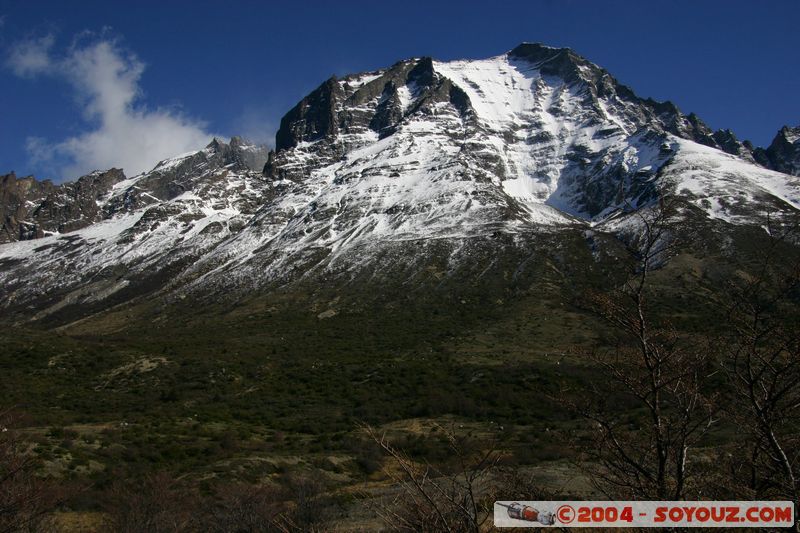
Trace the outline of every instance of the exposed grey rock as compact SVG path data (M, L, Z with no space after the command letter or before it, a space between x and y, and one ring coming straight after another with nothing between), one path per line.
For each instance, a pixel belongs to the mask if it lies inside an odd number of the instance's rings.
M730 129L724 129L714 132L713 137L716 144L719 148L727 153L737 156L749 161L754 162L753 151L752 145L746 141L745 142L739 141L735 134Z
M303 99L282 118L276 138L276 150L282 150L294 147L301 141L312 141L335 135L338 130L338 123L335 111L337 100L341 98L342 89L335 76L326 81L314 91Z
M0 178L0 215L3 221L3 227L0 233L0 243L41 237L47 233L65 233L85 227L102 219L101 205L103 199L107 196L113 185L125 179L124 173L119 169L111 169L103 172L96 171L70 182L55 186L50 180L39 181L32 177L17 179L13 172Z
M684 115L673 103L640 98L604 70L569 50L524 43L507 54L483 60L441 62L425 57L400 61L386 69L327 80L283 116L272 153L236 138L227 143L216 138L202 150L162 161L151 171L114 184L99 202L99 223L69 234L46 236L38 246L21 242L0 248L0 306L41 309L39 317L59 313L67 301L76 313L156 293L168 301L188 295L211 299L239 296L309 278L345 283L358 271L366 276L387 264L398 272L410 272L430 259L426 254L441 253L436 261L456 269L474 260L469 250L503 259L541 253L542 242L558 243L559 236L582 231L629 236L641 230L639 215L668 194L678 195L685 223L723 229L740 225L760 228L762 213L795 213L800 205L800 180L752 165L751 147L727 131L713 132L695 114ZM48 196L47 186L16 180L4 195L7 213L17 218L12 232L27 239L44 233L34 220L24 221L16 216L29 195ZM69 211L92 215L89 204L75 199ZM65 218L54 202L42 213ZM790 147L775 152L788 161ZM86 287L103 287L100 295Z
M114 186L126 179L121 169L95 171L72 182L55 185L49 180L39 181L33 177L17 178L13 172L0 178L0 217L2 221L0 243L40 238L50 233L68 233L113 216L118 213L131 211L175 197L189 190L196 190L203 182L223 179L228 172L261 172L267 160L268 147L250 143L239 137L233 137L229 143L214 138L207 148L186 156L160 162L144 179L114 195L110 194Z
M729 143L725 151L736 154L745 159L750 160L766 168L795 176L800 176L800 126L792 128L785 125L777 134L768 148L754 147L749 141ZM730 135L735 140L735 136L731 132Z
M262 170L268 155L268 148L251 144L235 136L229 143L215 138L202 150L159 162L154 169L146 173L123 193L114 196L104 205L104 213L106 218L123 211L130 211L162 201L170 200L188 191L194 190L204 183L221 180L229 172L249 172Z
M770 168L777 171L795 175L800 175L800 126L792 128L784 126L778 133L770 145L765 151L762 160L766 159Z

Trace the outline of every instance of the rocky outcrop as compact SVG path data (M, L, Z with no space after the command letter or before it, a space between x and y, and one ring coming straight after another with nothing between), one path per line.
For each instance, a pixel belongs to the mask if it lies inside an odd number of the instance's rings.
M405 117L414 114L433 114L436 103L453 103L463 115L469 114L469 102L465 94L450 81L435 72L432 58L426 57L399 62L384 71L363 73L339 79L332 77L303 99L282 118L276 137L276 151L270 155L263 172L272 179L302 180L307 176L304 169L311 165L318 166L335 161L347 153L364 145L370 138L363 138L363 134L371 132L382 138L392 135ZM287 154L302 143L315 143L313 158L301 167L288 160Z
M768 168L785 173L800 176L800 126L792 128L784 126L778 133L767 149L757 148L753 151L753 155L758 163Z
M55 186L49 181L41 182L30 176L18 179L14 172L0 177L0 216L2 220L2 231L0 231L0 243L22 240L42 235L42 231L27 221L30 208L53 190Z
M233 137L228 143L216 138L203 150L161 162L134 185L112 194L113 187L127 178L121 169L95 171L74 181L56 185L49 180L39 181L33 177L17 178L13 172L0 178L0 215L2 222L0 243L39 238L52 233L68 233L114 216L119 213L132 211L162 201L172 199L187 191L197 189L203 182L222 180L228 172L261 172L267 160L269 150L264 146L250 143L239 137Z
M105 216L109 217L120 212L133 210L162 201L170 200L207 182L223 179L226 172L237 172L262 171L269 151L265 146L251 144L238 137L234 137L228 142L215 138L204 149L160 162L149 172L145 173L134 185L109 200L104 207Z
M754 162L753 151L752 145L746 141L740 141L730 129L723 129L714 132L713 137L718 147L722 150L730 154L735 155L750 162Z
M111 169L103 172L97 171L81 177L75 181L57 185L48 180L39 181L32 177L17 178L13 172L0 178L0 213L3 223L0 242L8 242L38 238L48 233L65 233L85 227L103 218L101 207L103 198L107 196L114 184L125 179L124 173L119 169Z
M592 63L568 48L553 48L537 43L523 43L508 53L510 58L527 61L536 65L542 75L557 77L570 84L585 84L590 103L601 109L600 101L616 101L626 109L626 114L636 128L645 126L652 130L656 129L715 148L724 149L716 140L711 129L694 113L684 115L675 104L669 101L661 102L649 98L643 99L639 97L628 87L620 83L604 69Z
M312 142L327 137L334 136L338 132L336 112L335 113L337 99L341 99L342 89L335 76L326 81L314 91L304 98L282 118L276 137L276 150L282 150L292 148L304 141Z

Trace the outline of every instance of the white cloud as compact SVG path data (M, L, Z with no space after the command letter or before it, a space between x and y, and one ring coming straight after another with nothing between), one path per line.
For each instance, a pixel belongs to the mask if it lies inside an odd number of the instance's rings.
M7 61L8 65L17 76L24 77L31 77L46 72L51 65L50 50L54 43L54 38L51 34L39 38L33 39L16 44L12 49Z
M71 179L92 170L120 167L130 176L152 168L158 161L188 151L202 148L214 136L205 130L205 123L170 109L148 109L141 101L141 90L139 84L145 65L131 52L124 50L114 39L101 39L71 46L64 55L56 56L51 52L54 42L52 36L17 44L12 50L7 62L12 71L19 76L28 77L44 74L56 76L68 82L77 96L90 130L57 142L49 142L38 137L28 139L27 147L32 160L41 164L49 164L64 178Z

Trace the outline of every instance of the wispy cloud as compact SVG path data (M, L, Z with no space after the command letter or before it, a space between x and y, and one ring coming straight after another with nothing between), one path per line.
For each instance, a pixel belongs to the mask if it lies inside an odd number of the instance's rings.
M134 53L122 47L117 39L105 37L79 40L60 54L54 52L55 40L51 34L46 36L21 42L13 46L7 58L7 66L18 76L28 78L45 75L58 77L66 81L74 90L83 112L87 130L77 135L58 141L52 141L37 137L28 139L26 145L32 160L40 164L48 164L64 178L72 178L95 169L122 167L129 176L152 168L159 160L184 152L200 148L213 137L206 129L206 123L172 109L148 108L142 101L140 80L146 66Z
M49 34L38 38L35 38L20 42L13 46L7 60L7 65L11 68L15 75L20 77L29 78L46 71L52 63L50 56L50 51L54 43L54 36Z

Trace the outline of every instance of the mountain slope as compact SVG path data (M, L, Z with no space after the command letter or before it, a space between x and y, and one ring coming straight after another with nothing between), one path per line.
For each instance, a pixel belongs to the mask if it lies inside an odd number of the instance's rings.
M673 105L640 98L605 71L569 50L525 43L506 54L484 60L441 62L427 58L404 60L387 69L326 81L285 115L276 137L276 151L269 154L236 138L228 144L215 140L206 149L159 163L151 172L113 183L106 196L96 200L99 211L88 218L95 224L76 231L0 247L0 273L4 306L21 317L44 318L71 308L69 320L148 295L234 298L316 277L326 284L346 283L359 275L377 284L395 274L409 277L438 263L448 271L497 256L556 253L551 244L588 231L623 234L633 213L652 205L666 193L681 197L683 215L710 224L762 225L764 213L793 214L800 208L800 181L794 176L760 168L734 136L712 131L693 115L684 115Z

